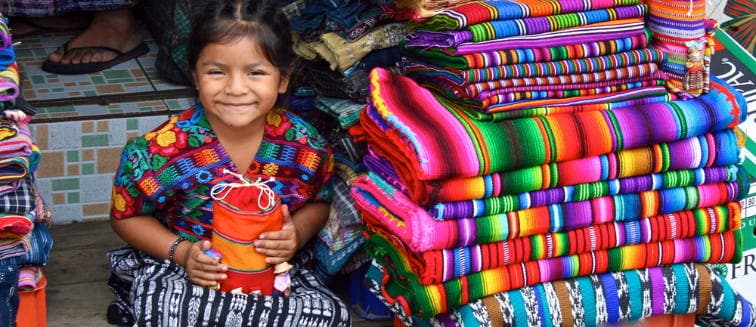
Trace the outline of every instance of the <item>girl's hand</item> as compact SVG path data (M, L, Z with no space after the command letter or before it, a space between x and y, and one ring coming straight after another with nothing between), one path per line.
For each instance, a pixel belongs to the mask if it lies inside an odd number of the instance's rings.
M204 253L205 250L210 249L211 243L205 239L192 244L187 253L184 262L184 267L191 282L199 286L210 287L218 285L218 281L223 280L227 278L226 272L228 268L225 264L221 264L218 258L211 257Z
M257 252L269 256L265 259L267 263L273 265L285 262L291 259L295 254L298 247L297 241L298 239L297 230L287 206L283 205L284 220L281 230L262 233L259 237L253 244Z

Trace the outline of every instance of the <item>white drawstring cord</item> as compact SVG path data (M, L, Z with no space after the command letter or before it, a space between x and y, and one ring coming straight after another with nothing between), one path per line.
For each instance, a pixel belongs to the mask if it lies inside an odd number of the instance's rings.
M215 200L222 200L228 195L231 190L241 187L258 187L261 191L258 196L257 202L259 209L271 209L275 204L275 193L267 184L267 182L275 181L275 177L271 177L265 180L258 178L254 181L250 181L245 176L230 171L224 168L223 172L235 176L243 182L239 183L237 182L231 183L221 183L214 185L211 189L211 197ZM263 197L267 195L267 204L263 206Z

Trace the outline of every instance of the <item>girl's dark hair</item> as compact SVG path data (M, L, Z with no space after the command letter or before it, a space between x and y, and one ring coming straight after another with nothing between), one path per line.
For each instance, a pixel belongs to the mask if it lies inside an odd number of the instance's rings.
M206 45L212 43L229 43L245 37L252 38L257 41L263 56L286 74L291 73L294 66L295 55L293 49L289 22L286 16L276 5L276 1L236 0L216 0L214 1L196 1L197 6L193 6L192 31L190 35L187 51L187 56L189 69L193 71L196 67L199 54Z

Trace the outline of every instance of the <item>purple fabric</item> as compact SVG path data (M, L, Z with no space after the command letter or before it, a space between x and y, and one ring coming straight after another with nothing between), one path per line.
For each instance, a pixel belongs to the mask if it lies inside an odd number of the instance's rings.
M551 47L617 39L644 34L644 23L641 21L619 25L595 27L587 26L535 35L512 37L480 42L463 43L455 48L450 48L444 50L456 55L467 54L497 50L504 50L524 48Z
M649 269L649 277L651 286L651 290L652 294L651 299L652 303L651 303L653 315L660 315L665 313L664 307L665 295L664 279L661 270L657 269ZM684 250L686 247L680 247L679 250Z

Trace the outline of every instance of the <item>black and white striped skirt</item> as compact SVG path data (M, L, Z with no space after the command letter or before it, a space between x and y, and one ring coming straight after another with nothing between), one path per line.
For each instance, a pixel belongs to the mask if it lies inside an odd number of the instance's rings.
M292 278L292 293L288 296L262 296L235 294L213 290L192 284L187 277L184 268L167 260L158 260L130 247L110 251L108 255L111 271L111 276L108 285L117 297L108 310L108 322L122 326L307 326L351 326L351 321L347 305L336 295L303 264L312 261L312 251L302 250L291 262L295 267L290 271Z

